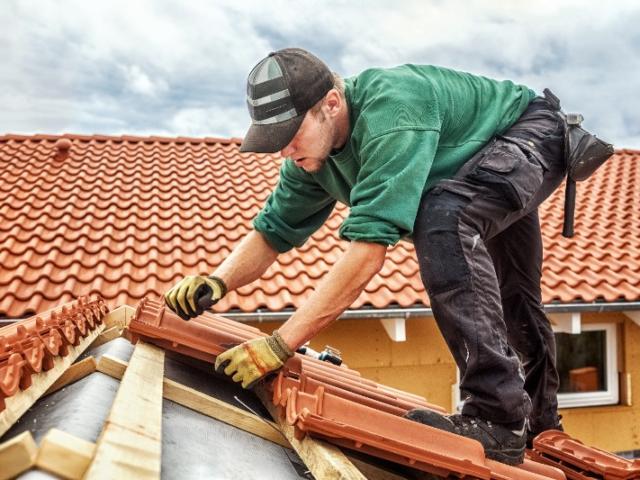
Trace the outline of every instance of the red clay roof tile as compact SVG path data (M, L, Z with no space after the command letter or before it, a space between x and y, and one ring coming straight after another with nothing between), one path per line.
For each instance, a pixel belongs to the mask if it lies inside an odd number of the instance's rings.
M533 451L529 452L530 457L539 462L554 466L564 471L568 478L578 480L589 480L595 478L603 478L607 480L625 480L640 479L640 460L628 460L594 447L587 447L579 441L560 431L550 430L538 435L534 440Z
M57 307L41 314L4 327L0 329L0 412L5 408L5 398L12 396L20 389L24 390L31 386L31 374L49 370L54 366L54 357L67 355L69 345L75 346L101 323L108 310L102 297L92 300L82 297L77 300Z
M274 404L294 428L299 439L310 433L347 448L357 450L438 475L501 480L518 479L529 480L564 479L564 474L556 469L529 461L521 467L511 467L486 459L482 447L478 442L411 421L402 417L407 410L418 407L443 410L426 402L422 397L392 389L362 378L358 372L296 353L268 384ZM133 341L142 338L163 347L211 362L221 351L244 340L266 335L255 328L207 312L187 323L165 307L162 301L145 298L138 306L129 326Z
M185 274L211 272L250 228L251 221L277 181L280 160L269 154L239 154L239 139L67 135L0 135L0 261L0 315L15 317L41 311L83 294L100 293L110 305L134 304L147 294L161 295ZM563 193L560 189L540 209L545 248L543 286L543 302L640 300L640 151L622 150L591 179L578 186L578 208L576 216L576 238L561 238ZM337 238L337 229L349 209L339 205L326 224L301 250L284 254L260 281L231 293L216 306L217 311L266 309L275 311L299 306L320 278L339 257L347 244ZM355 303L352 308L428 305L411 244L402 242L390 250L384 268ZM71 142L67 159L56 159L56 142L62 138Z

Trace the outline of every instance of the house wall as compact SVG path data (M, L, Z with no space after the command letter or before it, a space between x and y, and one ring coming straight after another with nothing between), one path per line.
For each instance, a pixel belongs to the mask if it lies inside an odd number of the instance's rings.
M456 382L456 366L432 317L407 319L406 324L406 342L392 342L378 319L354 320L341 320L316 336L311 343L312 348L319 351L327 344L340 350L343 358L350 368L357 370L366 378L406 391L422 395L430 402L452 410L452 387ZM611 451L624 451L640 449L640 327L620 313L606 314L583 314L583 322L616 322L619 326L619 369L631 373L631 383L632 397L635 401L632 406L609 406L565 409L561 410L566 431L587 444ZM279 323L251 323L267 333L278 327Z

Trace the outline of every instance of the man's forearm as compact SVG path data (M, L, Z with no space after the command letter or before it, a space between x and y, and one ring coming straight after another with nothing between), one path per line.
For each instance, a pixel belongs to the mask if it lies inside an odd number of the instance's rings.
M229 292L252 282L261 277L278 256L278 252L274 249L269 244L259 232L252 230L234 249L231 253L215 271L213 275L221 278L225 283Z
M371 279L382 267L386 253L386 247L375 243L357 242L352 242L338 262L334 265L308 300L292 316L279 330L279 333L292 350L295 350L332 322L347 308L355 301Z

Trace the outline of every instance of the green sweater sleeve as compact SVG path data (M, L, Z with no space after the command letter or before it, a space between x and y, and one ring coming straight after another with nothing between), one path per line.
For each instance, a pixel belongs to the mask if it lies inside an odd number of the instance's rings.
M253 222L254 228L265 236L267 240L279 253L283 253L293 248L302 246L305 242L326 220L335 206L336 201L315 181L311 175L296 167L288 158L281 167L278 185L268 198L265 205Z
M340 228L340 236L351 241L364 241L390 245L397 243L401 237L411 234L422 195L435 155L439 137L439 131L424 129L401 128L380 135L368 141L360 151L363 163L356 182L351 192L351 213Z

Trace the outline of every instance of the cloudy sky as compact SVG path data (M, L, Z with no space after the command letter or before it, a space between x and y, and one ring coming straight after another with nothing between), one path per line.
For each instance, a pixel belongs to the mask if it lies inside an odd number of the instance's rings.
M245 78L251 67L270 51L289 46L301 46L317 54L337 71L347 77L371 66L392 66L405 63L431 63L526 84L538 91L548 86L561 98L565 110L583 112L586 126L618 147L640 148L640 1L618 0L612 2L559 0L529 2L452 0L340 1L225 1L113 0L98 2L68 0L42 1L1 0L0 52L4 53L0 68L0 133L78 133L242 137L250 121L244 104Z

